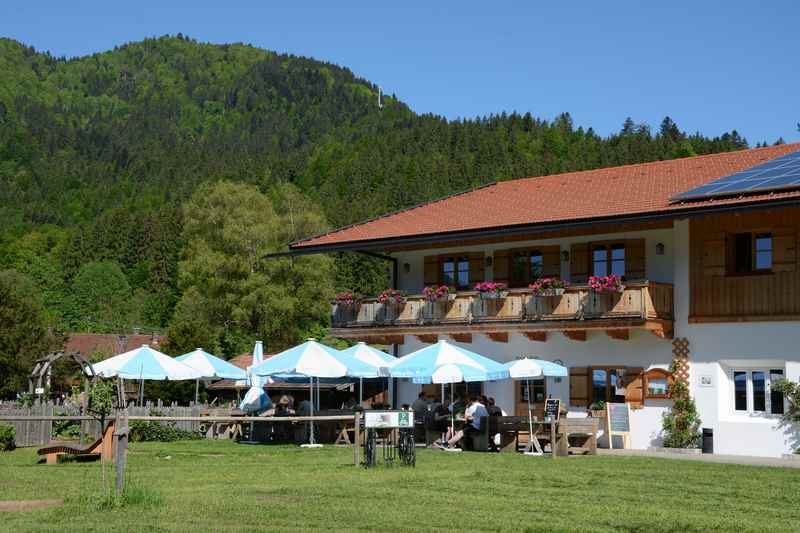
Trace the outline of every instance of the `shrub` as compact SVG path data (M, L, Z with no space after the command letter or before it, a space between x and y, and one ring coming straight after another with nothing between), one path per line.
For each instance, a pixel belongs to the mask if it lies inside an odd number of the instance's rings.
M174 422L140 421L132 421L130 424L130 440L133 442L172 442L182 440L192 440L199 439L202 437L196 433L177 428Z
M0 451L12 451L15 447L15 427L5 424L0 424Z
M53 423L52 435L58 439L77 439L80 435L80 422L73 420L60 420Z
M699 446L701 439L700 427L701 421L698 415L695 403L689 393L688 385L683 380L676 380L669 393L673 403L671 410L663 414L662 424L664 432L663 446L670 448L695 448Z

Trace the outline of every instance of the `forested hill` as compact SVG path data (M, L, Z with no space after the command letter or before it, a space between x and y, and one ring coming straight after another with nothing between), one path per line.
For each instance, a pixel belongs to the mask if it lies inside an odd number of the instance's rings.
M278 217L297 190L306 209L318 212L321 225L338 226L491 181L740 149L748 145L735 131L713 138L683 132L667 117L656 131L628 119L618 133L605 137L573 124L568 113L549 121L514 113L452 122L433 115L418 115L396 98L386 95L379 109L376 86L340 66L238 44L206 45L179 35L123 45L111 51L73 59L55 58L12 40L0 40L0 269L18 269L38 283L47 308L64 329L117 329L133 319L114 324L99 321L97 313L79 309L74 283L99 277L81 270L113 266L114 276L140 306L135 319L140 325L165 328L189 285L179 283L179 261L187 247L183 206L202 183L223 181L247 184L271 197ZM339 261L335 282L339 288L360 288L365 276L355 275L363 265L346 258Z

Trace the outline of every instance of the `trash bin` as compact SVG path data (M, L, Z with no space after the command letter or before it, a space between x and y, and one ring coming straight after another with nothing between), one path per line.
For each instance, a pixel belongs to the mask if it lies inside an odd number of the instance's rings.
M713 428L702 428L702 454L714 454L713 445Z

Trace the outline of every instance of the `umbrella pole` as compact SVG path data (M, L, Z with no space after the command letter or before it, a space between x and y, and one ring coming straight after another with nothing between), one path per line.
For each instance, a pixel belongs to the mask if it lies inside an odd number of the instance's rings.
M453 403L453 391L454 387L452 382L450 385L450 399L451 421L451 438L453 438L455 434L454 425L455 411Z
M313 417L314 411L314 378L311 376L310 381L311 417ZM313 420L310 420L310 426L309 424L310 429L309 434L309 444L314 445L314 427Z
M199 377L196 381L195 399L195 403L196 405L199 401Z
M363 378L360 378L359 383L359 405L362 405L363 401Z

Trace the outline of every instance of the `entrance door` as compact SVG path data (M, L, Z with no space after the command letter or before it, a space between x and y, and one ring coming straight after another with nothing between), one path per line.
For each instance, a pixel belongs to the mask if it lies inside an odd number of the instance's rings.
M532 414L540 419L544 417L544 404L547 397L546 388L546 380L542 377L530 380L530 386ZM516 409L515 410L515 415L520 416L527 416L528 412L527 393L528 389L526 380L514 380L515 386Z

